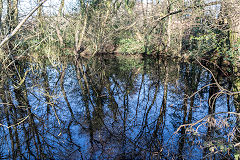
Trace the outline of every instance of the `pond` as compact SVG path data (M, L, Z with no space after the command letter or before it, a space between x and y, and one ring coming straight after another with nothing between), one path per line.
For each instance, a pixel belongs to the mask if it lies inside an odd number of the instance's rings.
M26 61L16 61L9 70L4 71L3 66L1 68L0 104L1 108L0 126L0 159L140 159L234 159L238 154L238 145L239 139L238 124L239 120L236 114L237 108L234 97L223 89L230 90L234 80L216 69L211 71L198 62L189 63L163 59L158 60L149 58L144 59L136 58L98 57L90 60L79 59L76 63L72 60L64 60L60 62L50 62L46 60L41 63ZM233 114L224 112L234 112Z

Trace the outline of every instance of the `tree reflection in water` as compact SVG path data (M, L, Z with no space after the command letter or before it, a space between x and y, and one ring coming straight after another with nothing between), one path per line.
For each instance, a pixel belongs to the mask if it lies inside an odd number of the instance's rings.
M0 133L1 137L0 158L5 159L107 159L173 159L232 158L237 150L228 146L232 143L228 138L227 131L232 131L235 126L236 119L234 115L227 116L227 114L212 116L204 121L191 127L183 127L176 133L179 126L195 122L208 115L218 112L236 111L231 96L222 95L215 99L210 97L216 95L219 91L216 85L209 85L215 82L212 75L199 65L161 60L154 60L150 59L138 60L111 58L98 58L90 60L80 59L73 63L64 61L61 66L53 67L45 61L40 64L23 61L17 61L7 72L1 69L1 85L0 89L1 107L1 128ZM231 86L233 82L215 74L220 85ZM225 122L225 126L221 125L219 117ZM227 147L226 151L222 150L221 146ZM210 86L198 90L206 85ZM215 140L222 137L222 141Z

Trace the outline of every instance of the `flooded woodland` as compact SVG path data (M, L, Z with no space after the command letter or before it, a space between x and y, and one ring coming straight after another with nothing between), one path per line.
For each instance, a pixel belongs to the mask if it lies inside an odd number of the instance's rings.
M240 0L234 0L0 0L0 159L27 160L130 160L220 160L224 159L235 160L240 160Z
M5 70L1 69L0 104L1 108L0 129L0 159L7 159L234 159L238 153L239 135L239 120L238 116L239 108L239 99L228 91L234 84L235 79L223 72L214 72L204 67L198 60L191 63L165 59L156 60L151 58L138 59L109 57L102 56L87 60L81 58L76 62L69 60L50 62L46 60L38 63L24 60L18 60L7 70L9 77L4 77Z

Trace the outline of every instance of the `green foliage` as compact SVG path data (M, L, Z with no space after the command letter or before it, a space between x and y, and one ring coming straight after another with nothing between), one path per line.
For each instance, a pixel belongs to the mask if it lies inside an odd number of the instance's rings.
M135 6L135 1L130 0L126 0L124 1L125 3L125 7L129 14L132 14L133 7Z
M233 46L233 47L226 51L224 55L224 59L230 62L235 66L239 65L240 63L240 40L238 43Z
M194 50L192 51L196 51L195 54L199 55L197 56L201 56L205 53L212 49L217 47L217 40L216 36L217 37L216 33L215 33L211 30L209 30L204 33L199 33L197 36L191 35L190 40L191 45L195 47L190 47Z
M234 154L234 156L235 160L239 160L240 158L240 152L239 154L238 152Z
M119 42L118 52L121 53L125 54L129 53L127 54L143 53L145 50L144 43L138 40L131 38L127 39L121 39Z
M226 143L228 142L224 141L224 137L217 137L219 138L214 138L210 141L207 141L203 143L204 147L207 147L208 148L210 152L214 153L215 152L221 152L223 155L226 154L226 156L231 149L232 151L235 150L234 147L235 146L231 143Z
M121 64L119 68L119 71L128 73L130 71L138 68L142 68L144 64L142 63L143 62L136 59L132 58L134 59L128 58L129 59L123 58L124 59L119 58L119 64Z

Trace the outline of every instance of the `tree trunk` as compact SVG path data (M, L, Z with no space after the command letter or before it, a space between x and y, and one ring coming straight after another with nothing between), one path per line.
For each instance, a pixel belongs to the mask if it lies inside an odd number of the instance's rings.
M42 0L35 8L31 10L31 12L27 14L15 28L12 32L10 32L11 30L10 31L9 26L11 26L10 23L9 14L8 14L7 15L6 23L8 28L8 32L9 34L1 41L0 46L1 47L7 42L19 31L22 26L33 13L45 2L46 2L46 0ZM6 1L8 2L7 13L8 13L9 13L10 9L11 9L11 5L10 0Z
M57 21L58 21L56 26L56 30L59 41L61 46L64 46L64 43L62 35L60 28L60 25L58 25L62 22L61 21L63 14L63 9L65 0L62 0L59 8Z
M9 33L17 26L18 20L18 0L8 0L7 3L7 24L6 22L8 29L8 33Z
M38 11L37 16L40 22L41 22L42 18L42 8L44 7L40 6L42 7L39 7ZM40 1L42 0L38 0L38 3L42 2Z
M166 47L167 45L166 51L170 51L169 50L171 46L171 30L172 26L171 28L172 20L172 16L170 16L169 15L168 20L167 24L168 22L167 27L167 42ZM168 15L171 11L171 2L168 0L167 3L167 13Z
M63 10L65 2L65 0L61 0L60 6L59 9L58 13L59 11L59 16L62 16L63 14Z
M2 0L0 0L0 32L1 34L2 26L2 16L3 8L3 4Z
M230 46L232 47L236 47L234 46L238 43L237 42L240 38L240 22L239 24L240 18L240 12L239 14L240 8L240 1L238 0L231 0L231 2L225 2L227 3L226 6L228 6L227 11L229 13L227 13L229 17L228 18L230 30Z
M224 31L225 29L228 33L227 39L229 47L233 47L237 44L237 40L239 40L240 36L240 22L239 24L240 16L240 12L239 14L240 8L240 4L239 0L233 0L229 1L222 1L219 15L220 27L221 27L220 30ZM222 39L221 36L220 39Z

